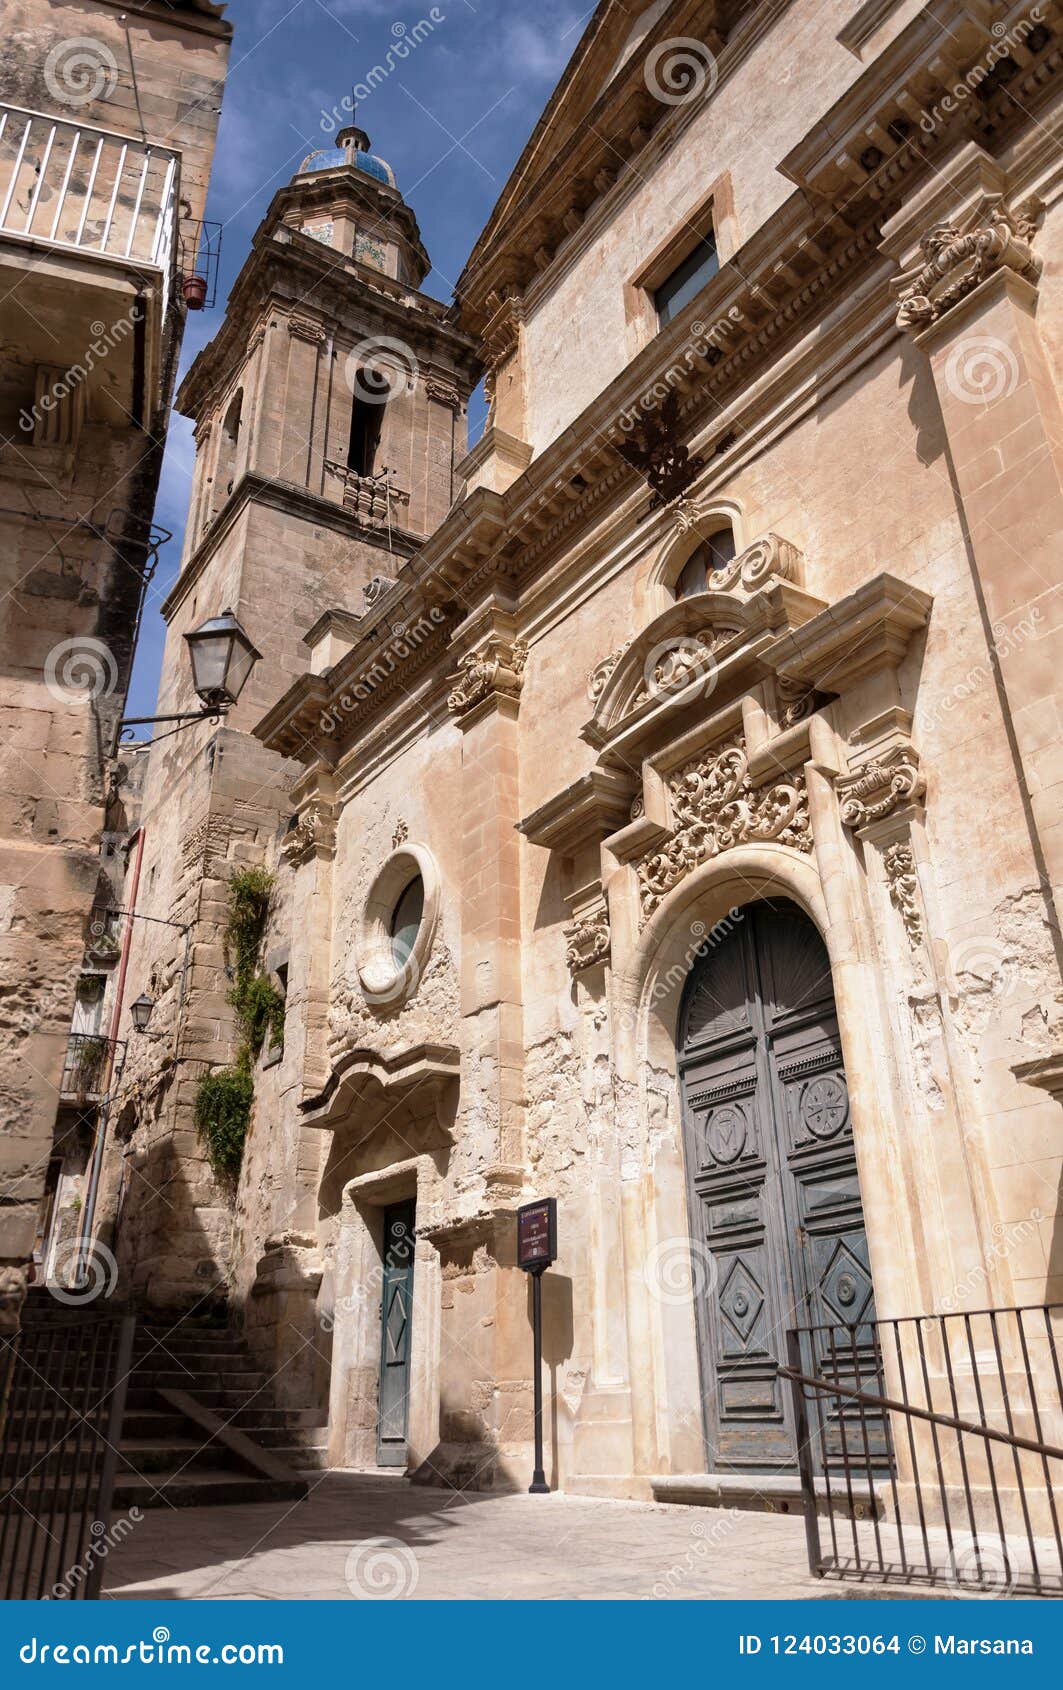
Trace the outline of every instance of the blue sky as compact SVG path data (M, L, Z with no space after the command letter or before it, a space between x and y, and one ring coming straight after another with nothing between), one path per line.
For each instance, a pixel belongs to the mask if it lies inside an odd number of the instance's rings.
M230 0L226 15L234 26L234 39L206 215L224 224L217 307L189 317L181 358L181 374L218 329L230 287L271 199L309 152L332 141L321 120L376 65L385 64L388 48L423 20L439 20L359 105L359 121L371 136L374 150L388 159L417 218L434 266L424 289L448 301L461 267L594 8L565 0L437 0L291 0ZM165 631L159 609L177 573L193 458L190 424L173 416L156 513L157 522L174 532L149 589L127 712L147 715L154 706Z

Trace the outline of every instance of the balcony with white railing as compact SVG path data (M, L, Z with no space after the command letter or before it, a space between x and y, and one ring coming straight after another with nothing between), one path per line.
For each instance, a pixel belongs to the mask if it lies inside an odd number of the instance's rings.
M171 289L179 182L179 154L136 138L0 103L0 262L4 283L0 330L31 359L53 368L83 361L89 343L103 339L99 388L118 413L140 408L124 390L135 378L149 403L157 375L163 323ZM135 333L109 333L137 299L143 320Z

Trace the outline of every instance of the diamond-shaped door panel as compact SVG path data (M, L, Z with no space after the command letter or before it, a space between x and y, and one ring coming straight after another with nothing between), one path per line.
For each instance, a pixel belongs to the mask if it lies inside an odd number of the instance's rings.
M764 1294L753 1273L742 1258L736 1258L727 1272L720 1287L718 1301L721 1318L721 1340L724 1353L747 1353L756 1335L756 1330L764 1305Z
M872 1297L872 1285L869 1272L843 1239L837 1239L819 1282L819 1290L829 1319L844 1325L858 1324L868 1312Z
M388 1363L399 1363L404 1360L406 1335L408 1324L403 1285L397 1284L391 1287L385 1321L385 1337Z

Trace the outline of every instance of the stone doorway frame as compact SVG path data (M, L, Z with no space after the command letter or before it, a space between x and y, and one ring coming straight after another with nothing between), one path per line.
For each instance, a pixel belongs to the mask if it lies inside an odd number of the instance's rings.
M393 1473L400 1470L379 1468L376 1461L384 1210L393 1203L412 1199L422 1213L436 1170L431 1157L425 1154L356 1177L344 1184L336 1231L333 1352L329 1415L329 1462L336 1467ZM441 1275L438 1251L415 1231L412 1325L406 1472L414 1472L438 1444Z

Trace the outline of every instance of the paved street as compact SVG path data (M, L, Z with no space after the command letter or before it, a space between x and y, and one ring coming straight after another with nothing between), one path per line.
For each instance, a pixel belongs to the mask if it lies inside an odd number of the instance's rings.
M830 1593L808 1577L801 1518L587 1498L465 1495L411 1486L404 1479L333 1473L318 1480L304 1502L148 1512L108 1558L104 1593L112 1598L327 1599L414 1597L420 1599L622 1599L787 1598Z

